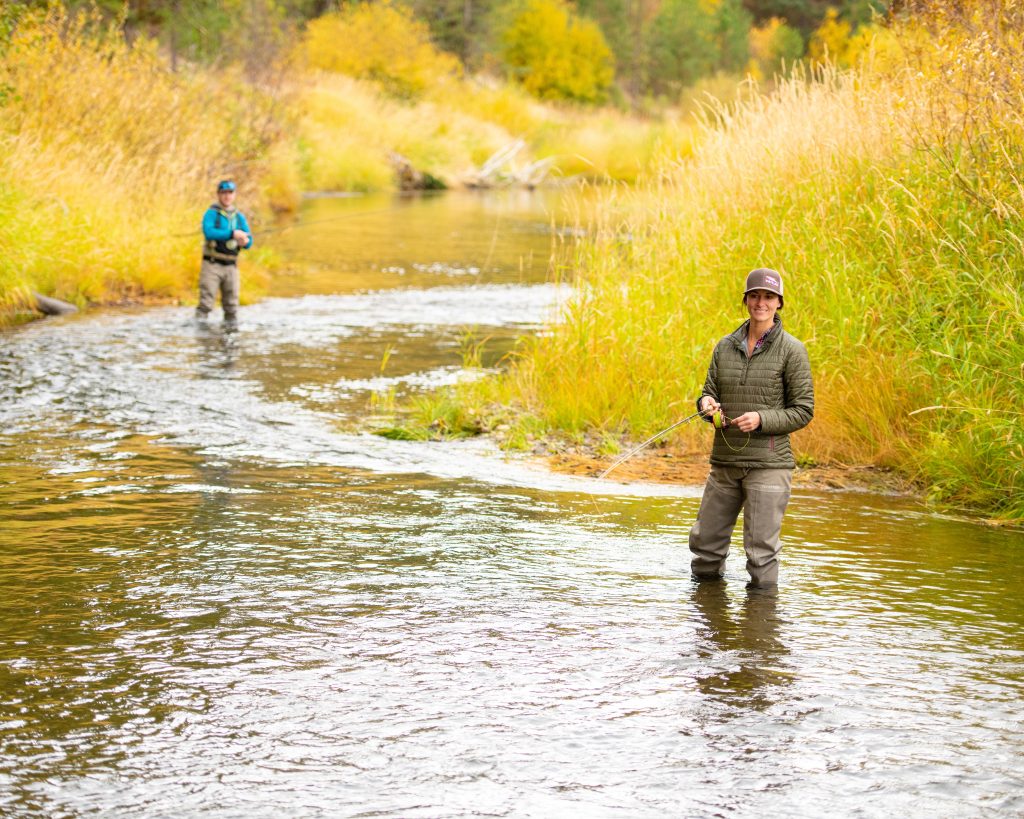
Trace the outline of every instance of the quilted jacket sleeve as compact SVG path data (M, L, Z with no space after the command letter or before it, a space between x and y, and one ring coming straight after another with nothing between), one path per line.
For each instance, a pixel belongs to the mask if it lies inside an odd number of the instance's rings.
M698 412L701 410L701 402L704 396L709 396L719 401L718 374L718 353L719 347L716 345L707 373L704 385L701 393L696 402L696 408ZM711 423L712 419L709 417L702 417L706 422Z

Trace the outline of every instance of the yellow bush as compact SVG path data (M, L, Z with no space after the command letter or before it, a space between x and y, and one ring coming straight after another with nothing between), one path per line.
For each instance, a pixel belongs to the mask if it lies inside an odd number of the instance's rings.
M815 63L823 63L829 61L839 65L847 65L847 52L852 31L852 25L847 21L840 19L838 11L833 8L829 8L822 23L814 32L808 45L808 55Z
M823 21L813 34L808 45L808 55L813 63L820 64L829 62L844 68L852 67L871 50L888 47L880 41L891 42L892 38L890 30L878 24L865 24L855 28L847 21L843 20L835 9L829 9Z
M564 0L527 0L525 5L502 36L504 46L503 58L515 78L529 91L542 99L569 100L591 103L604 101L614 77L614 59L599 27L591 21L577 17Z
M427 26L387 0L376 3L360 3L345 7L341 12L328 14L309 23L304 44L305 54L312 67L378 82L396 96L410 98L419 96L429 87L461 73L461 65L456 57L438 50L431 43Z

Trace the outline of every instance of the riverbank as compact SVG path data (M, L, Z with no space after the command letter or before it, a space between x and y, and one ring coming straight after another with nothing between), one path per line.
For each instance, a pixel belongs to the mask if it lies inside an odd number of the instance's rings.
M687 447L666 446L647 450L634 456L614 469L606 479L623 483L639 482L702 486L709 472L707 453L695 453ZM920 498L920 493L893 471L869 465L808 464L796 468L793 473L793 488L835 491L849 491ZM616 458L598 454L594 447L562 447L533 456L553 472L597 478L615 462Z
M924 504L928 499L927 488L912 484L896 470L868 464L822 464L805 462L794 469L792 475L792 489L829 493L853 493L881 497L900 498ZM648 448L616 467L606 480L624 484L659 484L677 486L704 487L710 468L706 451L694 451L691 446L675 444ZM616 462L617 457L601 454L599 442L587 444L538 444L527 457L540 468L558 474L597 478ZM990 528L1024 531L1024 521L1001 518L987 518L969 510L955 510L947 508L945 514Z
M1019 368L1024 354L1024 190L1017 159L1024 147L1024 115L1011 101L1024 91L1024 44L1008 35L998 8L985 6L971 27L954 18L925 16L894 30L893 48L851 72L824 71L785 82L775 93L724 110L709 126L691 158L666 165L659 176L631 189L608 190L597 218L555 262L576 293L547 332L522 344L505 375L464 388L461 400L467 407L495 404L516 408L508 438L608 434L640 441L673 423L702 386L713 346L747 318L740 304L744 276L752 267L776 267L785 279L784 327L807 345L816 387L815 421L796 438L795 451L812 462L862 464L893 471L940 509L969 510L984 518L1024 522L1024 379ZM966 109L962 103L992 76L1004 91ZM683 429L679 439L696 444L693 429ZM967 61L949 58L958 52L976 55Z

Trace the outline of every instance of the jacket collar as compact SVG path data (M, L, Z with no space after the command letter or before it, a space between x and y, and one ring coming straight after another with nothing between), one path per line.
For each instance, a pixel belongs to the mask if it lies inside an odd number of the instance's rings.
M746 348L747 334L750 318L741 324L730 336L738 348L742 350L746 356ZM772 327L768 332L767 336L763 342L762 349L772 344L782 333L782 319L776 314Z

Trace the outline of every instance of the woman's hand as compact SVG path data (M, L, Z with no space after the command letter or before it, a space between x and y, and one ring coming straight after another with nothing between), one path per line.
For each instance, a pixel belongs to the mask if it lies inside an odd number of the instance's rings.
M709 416L714 412L721 409L721 405L712 396L705 396L701 399L700 406L700 410L704 416Z
M730 426L736 427L739 431L750 433L758 429L761 424L761 419L758 412L747 412L730 421Z

